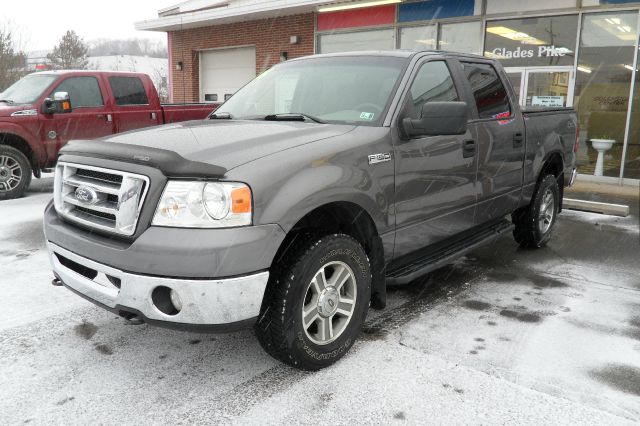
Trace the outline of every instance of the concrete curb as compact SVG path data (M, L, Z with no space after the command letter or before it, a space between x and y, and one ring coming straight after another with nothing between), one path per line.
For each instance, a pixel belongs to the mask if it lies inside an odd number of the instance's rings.
M623 217L627 217L630 211L629 206L625 205L605 203L565 198L563 200L563 208L574 210L586 211Z

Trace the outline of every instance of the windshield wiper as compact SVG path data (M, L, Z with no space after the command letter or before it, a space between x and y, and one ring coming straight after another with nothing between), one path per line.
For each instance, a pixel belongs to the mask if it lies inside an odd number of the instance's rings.
M305 121L310 120L320 124L327 124L327 122L313 116L307 114L299 113L281 113L279 114L271 114L264 117L264 120L271 121Z
M215 113L215 112L208 116L209 119L231 119L233 118L231 114L226 112Z
M6 99L0 99L0 102L4 102L8 104L14 104L16 103L12 100Z

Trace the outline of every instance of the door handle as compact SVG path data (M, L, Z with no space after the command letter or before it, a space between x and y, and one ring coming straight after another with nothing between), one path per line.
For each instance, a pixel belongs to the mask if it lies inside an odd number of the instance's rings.
M106 120L108 122L112 122L112 115L110 114L99 114L98 113L97 118Z
M513 141L513 146L514 148L518 148L522 146L524 141L524 134L521 132L517 132L514 134Z
M476 149L475 141L473 140L466 140L464 141L463 142L463 158L467 158L472 157L475 155Z
M151 112L151 118L152 120L156 120L157 117L156 112Z

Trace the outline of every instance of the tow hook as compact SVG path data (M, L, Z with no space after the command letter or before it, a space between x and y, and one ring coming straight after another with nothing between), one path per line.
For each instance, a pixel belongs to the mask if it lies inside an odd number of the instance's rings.
M130 315L121 315L124 319L126 324L131 325L140 325L144 324L144 321L138 315L132 314Z

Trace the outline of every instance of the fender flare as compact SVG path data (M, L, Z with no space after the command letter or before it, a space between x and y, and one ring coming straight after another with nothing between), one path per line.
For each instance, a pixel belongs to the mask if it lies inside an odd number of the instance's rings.
M24 140L27 145L30 149L32 153L32 157L31 159L34 170L40 166L46 159L46 154L43 146L35 141L34 141L33 137L26 133L22 127L14 123L1 122L0 125L0 135L5 134L14 136Z
M365 185L360 189L353 186L353 179L347 178L341 178L346 174L362 173L355 181L375 183L370 176L365 175L363 171L355 168L345 169L339 166L326 164L322 166L304 169L287 179L270 198L261 210L257 223L278 223L283 229L287 233L304 217L314 210L328 204L339 202L346 202L357 205L368 213L372 220L378 233L388 226L388 214L386 210L388 206L381 189Z

